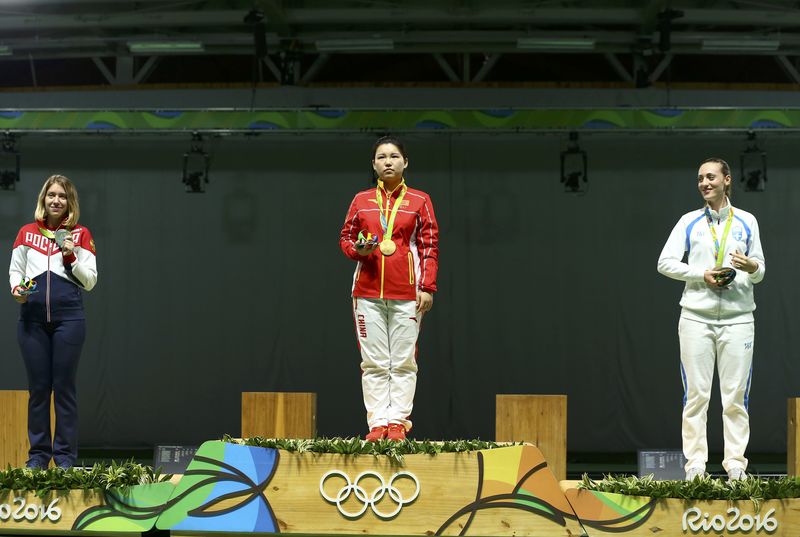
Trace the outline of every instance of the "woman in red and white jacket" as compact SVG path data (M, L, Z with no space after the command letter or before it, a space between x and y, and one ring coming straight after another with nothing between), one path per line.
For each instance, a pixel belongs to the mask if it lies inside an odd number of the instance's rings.
M355 272L352 291L355 326L361 354L362 388L370 431L365 438L371 442L382 439L403 440L412 426L410 419L417 378L416 343L423 315L432 307L438 267L438 228L431 200L426 193L407 187L403 175L409 161L403 144L396 137L386 136L377 140L373 147L372 165L377 177L377 187L358 192L352 201L340 234L340 246L345 255L358 263Z
M77 191L69 179L61 175L53 175L46 180L39 194L33 222L25 225L19 231L13 247L9 271L9 282L13 298L21 304L17 335L29 382L28 431L30 446L27 466L31 468L47 468L52 458L57 466L68 469L76 463L78 443L78 415L76 385L78 363L85 336L85 320L81 291L89 291L96 285L97 273L94 242L88 229L78 224L80 213ZM55 436L51 439L50 416L50 402L53 393L56 419Z

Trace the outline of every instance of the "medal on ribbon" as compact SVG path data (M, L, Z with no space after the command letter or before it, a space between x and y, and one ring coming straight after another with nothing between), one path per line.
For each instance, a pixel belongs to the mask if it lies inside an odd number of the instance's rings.
M60 249L63 245L66 239L71 238L72 232L65 228L60 228L53 231L43 227L39 226L39 230L42 235L51 240L55 242Z
M730 207L729 212L721 241L718 238L708 206L706 206L705 211L706 220L711 234L714 245L714 253L716 260L714 271L718 271L714 278L718 285L722 287L729 285L736 277L736 270L730 267L723 267L724 252L727 239L730 232L734 214L733 206Z
M384 256L390 256L396 251L397 247L396 243L391 239L395 220L398 211L404 198L407 188L404 181L400 185L400 194L390 210L391 197L391 193L387 193L386 207L384 208L381 192L383 189L383 182L379 181L376 190L376 198L380 211L380 221L383 232L383 239L380 243L379 248L381 252Z

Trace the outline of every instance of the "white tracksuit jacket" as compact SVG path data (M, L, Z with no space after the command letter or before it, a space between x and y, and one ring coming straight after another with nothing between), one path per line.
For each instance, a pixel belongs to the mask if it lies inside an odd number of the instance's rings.
M757 222L752 213L733 207L734 217L725 248L723 266L731 267L731 253L737 250L758 262L759 267L752 275L738 269L736 277L728 289L711 289L704 282L704 272L713 268L716 262L713 241L703 209L698 209L683 215L673 229L658 259L658 271L665 276L686 282L680 304L682 308L681 317L712 324L735 324L752 322L755 305L753 297L753 285L761 281L765 274L765 264ZM719 212L710 211L717 235L721 241L731 204L730 203ZM681 261L688 252L688 263Z

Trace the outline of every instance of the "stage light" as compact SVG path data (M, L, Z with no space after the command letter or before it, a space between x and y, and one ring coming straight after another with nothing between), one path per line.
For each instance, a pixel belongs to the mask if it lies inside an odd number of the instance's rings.
M208 154L204 149L202 136L197 132L193 133L189 151L183 154L183 168L182 181L185 186L187 193L201 193L205 192L205 186L209 181L209 169L210 159Z
M748 192L761 192L765 191L767 176L767 157L766 152L761 149L757 140L755 132L749 131L747 134L746 145L745 149L740 153L740 180L744 186L744 190Z
M582 193L586 191L586 187L588 183L588 160L587 153L578 146L578 132L570 132L568 145L566 150L560 153L561 171L561 176L560 181L564 184L565 192L574 193Z
M15 190L16 183L20 181L20 174L21 156L18 149L16 137L10 133L6 133L0 141L0 190Z

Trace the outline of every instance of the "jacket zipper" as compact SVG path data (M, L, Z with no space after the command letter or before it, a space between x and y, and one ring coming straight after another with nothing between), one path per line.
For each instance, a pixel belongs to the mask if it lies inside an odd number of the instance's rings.
M52 250L52 243L49 243L47 249L48 247L47 266L47 280L46 303L46 315L47 323L51 323L50 298L51 281L50 278L50 258Z
M385 263L385 256L381 255L381 274L380 295L380 299L384 299L384 285Z

